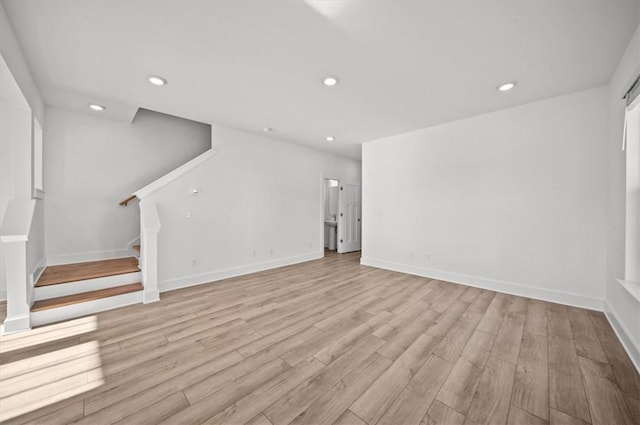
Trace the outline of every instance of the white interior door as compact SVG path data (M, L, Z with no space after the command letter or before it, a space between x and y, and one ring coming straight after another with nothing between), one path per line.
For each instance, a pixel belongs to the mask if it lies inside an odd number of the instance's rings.
M361 224L360 215L361 211L360 190L360 183L341 183L339 194L339 211L338 234L338 241L337 248L339 253L343 253L361 250Z

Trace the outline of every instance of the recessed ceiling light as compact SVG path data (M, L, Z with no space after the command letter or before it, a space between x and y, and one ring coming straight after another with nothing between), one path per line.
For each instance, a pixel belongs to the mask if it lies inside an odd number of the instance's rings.
M326 140L330 142L335 140L335 137L333 136L328 136L327 135Z
M516 82L508 82L497 87L498 90L502 92L504 92L508 91L512 89L516 86Z
M261 130L263 130L263 132L268 133L273 131L273 129L269 127L265 127Z
M323 84L327 86L334 86L338 84L339 80L337 77L333 76L328 76L330 77L326 77L323 81Z
M106 107L98 104L91 104L90 103L89 108L95 111L103 111L107 108Z
M167 84L167 80L161 77L152 75L148 77L148 81L152 84L158 86L163 86Z

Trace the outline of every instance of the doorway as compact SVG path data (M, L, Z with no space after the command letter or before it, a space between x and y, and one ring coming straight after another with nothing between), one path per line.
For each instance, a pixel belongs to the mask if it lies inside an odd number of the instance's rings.
M333 179L324 179L323 184L323 224L324 246L325 250L337 252L337 245L338 237L337 233L338 219L338 193L340 185L339 180Z
M361 217L360 184L344 182L337 179L323 178L323 218L322 222L325 252L344 253L361 250Z

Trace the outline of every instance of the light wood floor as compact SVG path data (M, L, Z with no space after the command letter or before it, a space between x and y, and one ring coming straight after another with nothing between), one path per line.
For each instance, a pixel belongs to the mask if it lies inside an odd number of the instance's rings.
M25 334L0 339L0 416L9 423L152 424L338 424L342 425L383 424L528 424L613 425L640 422L640 379L603 314L358 265L359 254L332 255L324 259L163 294L159 303L132 306L34 330Z

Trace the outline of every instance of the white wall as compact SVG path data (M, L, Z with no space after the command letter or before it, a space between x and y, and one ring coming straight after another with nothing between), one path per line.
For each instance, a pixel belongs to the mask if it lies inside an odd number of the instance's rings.
M47 124L45 128L44 170L47 208L45 213L46 255L49 264L80 261L126 255L127 243L139 236L139 210L136 200L127 207L120 207L117 203L142 187L210 148L211 144L210 126L142 109L131 124L102 118L97 115L83 114L47 107Z
M30 167L31 161L30 157L31 113L26 103L16 102L24 99L8 98L5 84L8 76L2 75L0 102L0 222L2 221L9 202L15 199L30 199ZM6 279L4 249L4 244L0 242L0 299L6 299ZM20 95L19 89L15 86L16 95ZM28 261L32 259L32 255L28 255ZM28 246L35 245L29 242ZM3 72L7 69L2 67Z
M26 200L31 199L32 187L32 114L31 108L6 61L0 55L0 221L2 221L9 202L15 199ZM43 229L44 217L44 206L42 200L37 200L32 222L32 226L29 236L29 241L26 245L27 251L27 274L34 274L44 261L44 233ZM6 299L6 279L4 249L4 244L0 244L0 299Z
M321 257L323 253L323 177L360 182L360 163L355 161L258 135L215 125L213 129L213 143L217 149L217 155L203 164L149 196L148 200L157 202L162 227L158 236L159 286L161 290L210 281L220 278ZM200 193L197 197L190 194L191 188L199 188ZM191 215L190 219L185 218L188 211Z
M601 309L604 296L605 246L606 152L604 142L607 126L607 87L601 87L367 143L363 147L363 263L539 298Z
M625 103L622 97L633 81L640 73L640 26L635 33L609 84L609 132L607 140L608 178L607 219L607 231L606 294L606 304L605 308L610 319L638 368L640 368L640 305L616 280L624 278L625 240L625 207L626 157L621 148Z
M22 53L11 24L8 19L2 2L0 0L0 53L9 68L28 103L30 108L38 119L40 123L44 125L45 119L44 106L44 102L36 85Z
M31 199L31 111L18 106L2 97L0 107L0 120L2 124L0 130L3 149L2 168L2 210L3 214L6 207L6 201L13 199Z
M1 109L0 125L4 134L0 149L1 162L0 183L0 220L1 220L9 200L16 198L28 199L30 196L31 156L31 129L25 129L24 123L27 114L31 120L31 114L37 117L40 123L45 125L44 103L22 53L1 1L0 4L0 54L2 58L3 103ZM33 274L37 265L42 263L44 252L44 206L42 200L37 200L32 223L32 229L27 246L27 261L28 273ZM0 243L0 299L6 298L6 281L3 248ZM6 84L8 80L17 86L18 96L12 96L8 104ZM17 111L7 111L15 106L17 97L23 98L19 102L22 112L17 120L9 116ZM18 139L6 139L7 134L15 134L18 130ZM30 160L26 163L20 163L20 158L24 158L24 152ZM21 164L19 170L15 169L16 164Z

